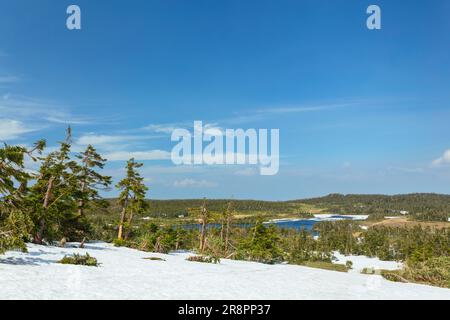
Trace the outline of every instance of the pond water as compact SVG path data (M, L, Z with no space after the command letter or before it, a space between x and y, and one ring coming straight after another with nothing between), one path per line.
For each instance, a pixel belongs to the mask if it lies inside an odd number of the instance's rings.
M325 219L310 219L288 220L283 220L270 222L266 222L265 225L274 225L277 227L284 229L292 229L299 230L304 229L308 231L312 231L315 224L321 222L327 221L344 220L353 220L353 218L346 216L335 215L329 217ZM187 225L181 226L186 229L200 228L200 224L191 224ZM236 227L246 228L250 228L254 224L235 224ZM222 226L219 224L208 224L208 228L219 228Z

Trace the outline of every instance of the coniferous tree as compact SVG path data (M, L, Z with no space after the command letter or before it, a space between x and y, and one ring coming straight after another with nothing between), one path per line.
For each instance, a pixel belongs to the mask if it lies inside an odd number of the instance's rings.
M73 211L76 206L73 196L75 189L76 177L72 170L78 165L70 159L71 139L71 130L69 126L65 141L61 142L59 150L52 152L42 159L42 163L36 183L31 189L31 194L29 202L33 207L33 217L35 225L34 236L34 242L41 245L46 237L50 240L60 234L61 221L62 222L73 217Z
M28 190L27 183L34 176L25 170L25 156L29 156L32 160L36 160L32 154L36 151L40 153L45 146L45 141L41 140L35 144L31 150L26 149L25 147L4 145L0 150L0 254L6 250L10 249L19 248L25 250L25 241L32 229L32 223L27 210L24 199Z
M256 261L264 263L274 263L282 260L282 251L279 245L280 239L276 229L273 225L265 226L260 219L252 229L249 235L245 238L240 240L237 250L237 257L248 260Z
M121 207L121 211L118 232L118 239L121 240L128 237L130 233L133 221L134 215L142 213L146 207L145 197L148 189L144 183L144 178L142 178L137 170L144 165L141 163L137 163L134 159L130 159L127 163L126 170L126 177L119 182L116 186L121 192L119 196L119 203ZM125 226L127 229L125 235L124 231Z
M97 172L98 169L103 169L107 159L103 159L92 145L88 145L85 151L76 156L81 162L79 166L75 167L76 183L77 184L75 196L77 201L77 209L79 217L83 217L85 209L91 204L101 199L99 195L99 189L107 189L111 183L111 177L107 176L104 176Z

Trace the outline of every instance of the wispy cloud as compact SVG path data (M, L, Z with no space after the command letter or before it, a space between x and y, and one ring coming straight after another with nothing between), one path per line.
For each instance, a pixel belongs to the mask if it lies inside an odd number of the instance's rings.
M389 171L393 171L412 174L421 173L425 172L425 168L419 167L405 167L395 166L391 166L386 169Z
M20 121L8 119L1 119L0 117L0 140L10 140L19 138L22 135L31 132L36 131L36 128L31 127L27 125Z
M41 100L25 97L23 97L6 94L1 97L0 102L0 112L3 116L20 120L24 120L25 119L35 121L62 124L87 124L95 122L91 119L75 115L70 112L68 107L62 104L56 102Z
M251 167L247 167L249 168L240 169L236 170L233 174L239 176L255 176L259 174L259 172L257 168Z
M186 126L186 124L150 124L142 128L142 130L158 133L171 134L175 129L182 128Z
M139 161L165 160L169 160L171 156L171 153L166 151L160 150L150 150L148 151L121 151L111 152L104 155L105 158L110 161L126 161L132 158Z
M113 143L113 147L118 147L114 145L115 144L125 142L132 140L134 140L138 137L126 135L100 135L92 133L87 133L89 134L85 134L80 137L76 139L76 144L83 145L90 145L88 144L99 146L101 147L112 145Z
M194 132L194 121L200 121L203 119L197 119L190 122L177 123L167 124L151 124L142 128L142 130L156 133L160 133L168 135L172 134L173 131L177 129L186 129ZM205 122L207 123L203 123L202 129L205 136L222 135L223 129L219 126L218 122L209 123Z
M147 135L110 135L90 133L87 133L82 135L75 140L75 144L81 146L93 145L97 148L104 150L122 150L131 148L135 147L139 144L147 144L150 140L154 140L160 138L159 136Z
M342 109L360 105L363 103L361 102L345 102L343 103L315 104L289 105L282 105L274 107L269 107L257 109L251 111L246 113L241 113L243 112L236 113L234 117L223 119L217 122L222 124L234 124L232 125L250 123L267 120L277 116L316 112L327 111Z
M176 180L173 185L174 187L179 188L192 188L190 187L199 188L211 188L216 187L219 185L217 183L205 180L197 180L188 178L186 179L180 180Z
M9 84L16 83L20 81L20 77L16 76L8 75L2 75L4 76L0 76L0 84Z
M450 164L450 149L448 150L446 150L442 156L432 161L432 166L437 166L446 165Z
M256 113L261 114L286 114L297 113L314 112L330 110L344 108L354 106L359 103L340 103L338 104L312 105L310 106L284 106L275 108L271 108L261 109L257 110Z

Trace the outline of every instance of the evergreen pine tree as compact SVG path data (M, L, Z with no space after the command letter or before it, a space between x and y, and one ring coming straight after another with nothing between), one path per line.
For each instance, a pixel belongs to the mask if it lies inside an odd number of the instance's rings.
M29 202L33 207L33 219L35 224L34 235L34 242L41 245L46 237L50 240L60 234L61 222L67 219L70 219L76 206L73 196L75 189L75 185L76 177L72 171L77 165L75 162L70 160L71 136L71 130L69 126L65 141L61 142L59 150L52 152L42 159L42 163L36 183L31 189L31 193Z
M24 200L28 190L27 186L27 182L32 178L32 174L26 172L24 165L25 156L29 156L32 160L36 160L32 154L36 151L40 153L45 146L45 141L41 140L35 144L31 150L18 146L10 146L6 144L0 149L0 254L9 249L26 249L24 241L31 232L32 226Z
M104 168L106 160L100 156L92 145L88 145L85 151L76 156L81 162L75 169L76 181L76 190L75 197L77 201L77 211L79 216L83 218L85 209L91 204L101 199L99 195L99 189L107 189L111 183L111 177L102 175L95 170Z
M142 178L137 170L144 165L141 163L137 163L134 159L130 159L127 163L126 170L126 177L119 182L116 186L121 191L118 202L121 207L121 211L118 232L118 240L127 239L130 234L133 221L134 215L142 213L146 207L145 197L148 190L144 183L144 178ZM124 233L124 228L127 227L126 233Z

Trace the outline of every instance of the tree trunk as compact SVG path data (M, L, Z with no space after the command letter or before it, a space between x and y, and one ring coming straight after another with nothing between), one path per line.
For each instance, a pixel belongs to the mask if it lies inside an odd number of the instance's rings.
M226 217L225 217L221 219L221 228L220 237L222 244L224 241L225 235L224 237L225 229L225 221Z
M39 221L39 227L37 232L34 237L34 243L38 244L42 244L43 242L43 235L46 227L45 216L42 216ZM53 188L55 178L51 176L48 182L47 189L44 197L43 208L45 212L48 209Z
M49 205L51 194L52 196L52 191L55 178L53 177L51 177L48 182L48 184L46 192L44 199L44 201L43 205L44 209L47 209Z
M42 217L39 222L39 227L37 232L34 237L34 241L32 241L36 244L43 244L43 235L45 228L45 219Z
M84 203L83 194L85 190L86 186L86 182L84 181L83 180L81 187L81 198L78 203L78 214L81 218L84 214Z
M125 221L127 205L128 200L125 200L124 204L122 209L121 216L119 224L118 237L119 240L122 240L123 236L123 226Z
M228 214L226 222L225 240L225 245L224 247L225 255L227 255L228 251L229 236L230 232L230 224L231 216L232 215Z
M84 205L84 201L82 200L80 200L78 206L78 214L80 217L84 215L84 211L83 209Z
M126 241L128 239L131 232L131 227L133 219L133 211L131 211L130 214L128 221L128 229L126 231L124 239L125 238Z
M201 231L200 238L200 253L203 253L204 251L206 235L206 226L205 221L206 220L202 219Z

